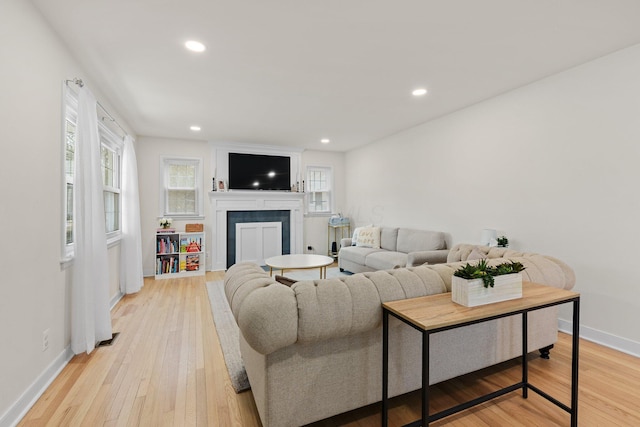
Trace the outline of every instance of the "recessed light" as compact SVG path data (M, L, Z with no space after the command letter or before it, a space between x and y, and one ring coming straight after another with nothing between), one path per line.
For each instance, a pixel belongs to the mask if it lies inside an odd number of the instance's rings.
M206 46L200 42L192 40L190 40L185 43L185 47L190 50L194 52L202 52L206 50Z
M330 140L326 138L323 139L322 138L320 142L324 144L326 144L330 143Z
M419 88L417 89L416 89L412 92L413 96L422 96L426 94L427 93L427 89L423 88Z
M196 125L192 125L194 126L190 126L190 130L191 130L195 132L200 131L201 129L201 127Z
M268 177L272 178L276 176L276 175L275 171L271 171L269 172L268 173Z

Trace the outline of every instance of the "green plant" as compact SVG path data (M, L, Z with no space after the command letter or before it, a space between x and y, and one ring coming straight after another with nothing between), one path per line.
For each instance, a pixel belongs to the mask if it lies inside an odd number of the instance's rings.
M522 263L515 261L504 262L495 266L488 266L487 259L483 259L474 265L468 263L454 272L454 276L455 276L470 280L477 279L482 279L485 287L494 287L495 283L494 278L496 276L508 274L518 273L524 270L525 268Z
M509 243L509 241L507 237L505 236L501 236L496 239L498 248L499 247L507 247Z

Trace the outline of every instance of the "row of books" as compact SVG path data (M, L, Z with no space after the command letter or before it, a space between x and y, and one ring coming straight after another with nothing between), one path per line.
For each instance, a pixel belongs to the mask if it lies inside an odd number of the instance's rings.
M179 272L179 258L176 256L157 258L156 263L157 263L156 268L156 274L162 274L175 273Z
M177 239L172 239L168 236L166 237L157 237L157 243L156 254L162 254L177 253L179 248Z
M199 267L200 255L187 255L184 259L180 260L178 256L168 256L157 258L156 273L158 275L162 274L177 273L181 271L198 271Z
M182 253L193 252L200 252L202 245L202 238L189 238L185 237L181 239L179 245L177 240L169 237L157 237L157 243L156 254L168 254L180 252Z

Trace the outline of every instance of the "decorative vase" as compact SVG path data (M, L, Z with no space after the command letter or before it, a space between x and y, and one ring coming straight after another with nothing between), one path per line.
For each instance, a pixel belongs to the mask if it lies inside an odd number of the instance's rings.
M475 279L471 280L465 279L455 276L452 277L452 301L463 306L471 307L503 301L520 298L522 297L522 274L519 273L494 276L494 287L485 287L482 279Z

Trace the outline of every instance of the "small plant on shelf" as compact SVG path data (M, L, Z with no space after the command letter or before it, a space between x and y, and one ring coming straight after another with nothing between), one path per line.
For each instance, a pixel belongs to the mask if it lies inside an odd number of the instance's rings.
M526 268L520 262L512 261L499 264L495 266L488 266L487 259L483 259L474 265L468 263L454 272L454 276L469 280L478 279L482 279L485 288L494 287L495 282L493 277L508 274L518 273L522 271Z
M170 218L164 218L164 217L160 219L159 224L162 228L166 228L165 229L170 227L172 223L172 219Z
M508 247L509 243L509 241L507 237L505 236L501 236L496 239L498 248L499 247Z

